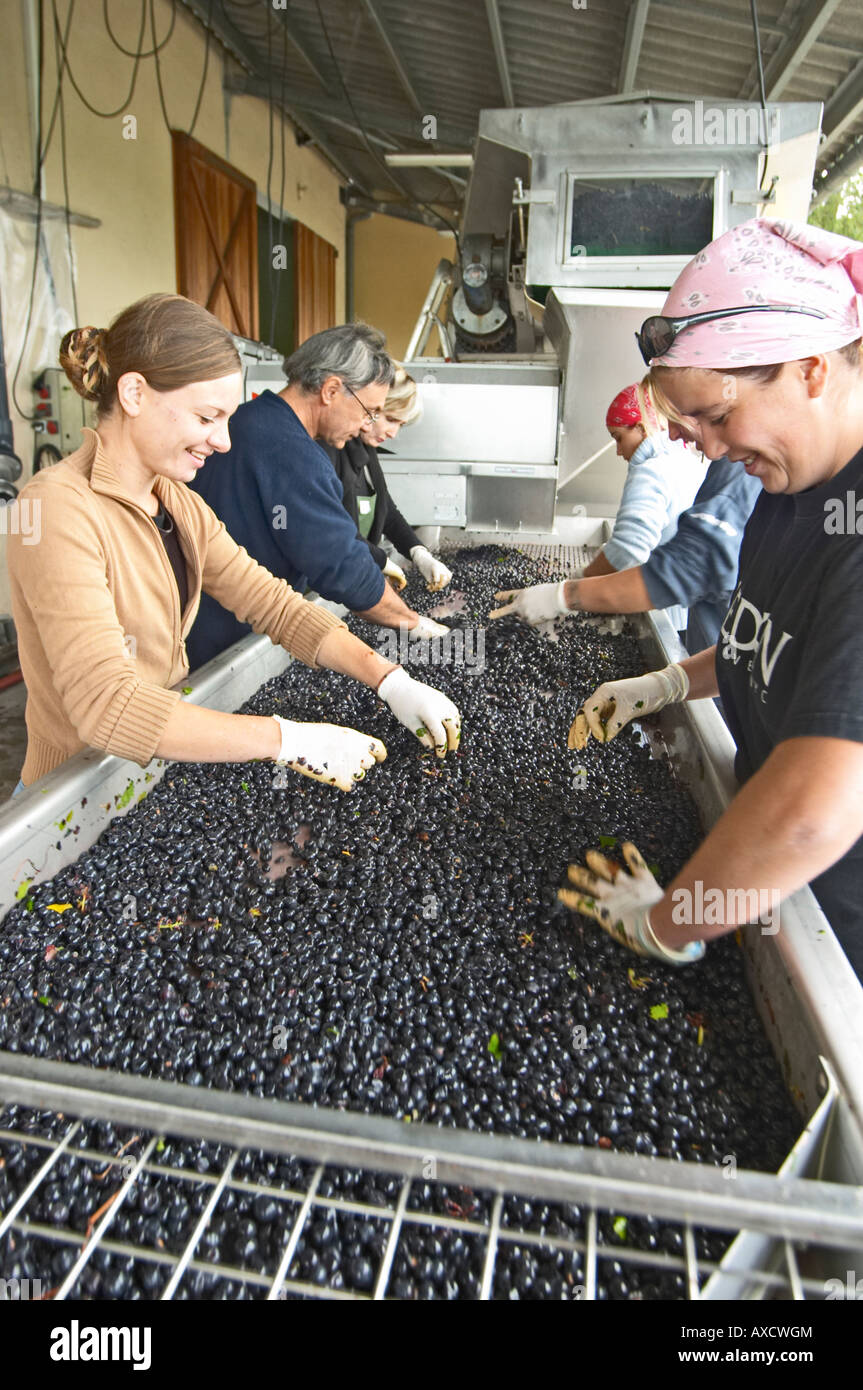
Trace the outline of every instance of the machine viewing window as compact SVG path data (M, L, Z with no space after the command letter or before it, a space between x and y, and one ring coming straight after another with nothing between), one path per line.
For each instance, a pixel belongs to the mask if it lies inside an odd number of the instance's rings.
M655 175L646 177L573 177L568 258L691 256L712 240L714 233L714 177L667 177Z

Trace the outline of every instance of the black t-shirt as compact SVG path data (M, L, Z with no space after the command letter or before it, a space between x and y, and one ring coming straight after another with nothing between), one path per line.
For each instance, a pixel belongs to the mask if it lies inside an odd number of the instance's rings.
M779 742L801 736L832 737L863 743L863 626L860 597L863 592L863 515L857 535L854 499L863 496L863 449L836 476L820 486L794 495L761 495L746 526L740 552L739 580L717 643L717 676L727 721L738 747L735 772L742 783L758 770ZM863 977L863 836L839 861L810 884L859 976Z
M173 519L161 503L159 512L153 519L160 532L163 543L177 583L180 605L181 616L188 602L188 578L184 559Z

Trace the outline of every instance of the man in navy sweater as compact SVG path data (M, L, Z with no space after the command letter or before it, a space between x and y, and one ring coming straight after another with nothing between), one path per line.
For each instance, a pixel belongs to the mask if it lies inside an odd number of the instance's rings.
M232 537L256 560L300 592L310 588L374 623L416 631L422 621L393 590L343 506L341 484L319 439L340 449L358 433L363 421L382 410L395 373L381 334L364 324L347 324L315 334L284 362L289 384L278 394L268 391L240 406L230 421L231 449L199 471L192 485L219 517ZM202 594L199 612L186 644L192 669L198 668L252 631L207 594Z

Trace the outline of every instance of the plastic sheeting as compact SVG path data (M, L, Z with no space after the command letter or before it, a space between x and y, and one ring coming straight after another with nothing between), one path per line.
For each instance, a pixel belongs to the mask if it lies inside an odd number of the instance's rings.
M25 342L31 287L36 226L35 213L16 213L0 207L0 300L8 387L15 448L25 467L19 487L31 476L34 434L31 423L20 416L13 398L13 382L18 371L15 393L22 409L29 414L33 410L32 381L43 368L57 365L58 346L64 333L76 325L72 316L72 269L65 220L43 215L40 230L40 250L35 279L32 312ZM11 613L5 556L7 536L0 520L0 620Z

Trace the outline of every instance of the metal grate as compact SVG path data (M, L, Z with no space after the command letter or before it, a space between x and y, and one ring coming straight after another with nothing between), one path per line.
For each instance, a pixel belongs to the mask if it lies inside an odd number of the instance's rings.
M508 537L499 542L504 549L514 549L531 559L548 566L548 579L567 578L576 569L586 567L598 552L598 546L570 543L534 543L518 542L517 538ZM477 542L466 532L463 539L442 539L435 549L444 557ZM493 539L482 543L495 544Z
M835 1183L741 1172L729 1183L716 1170L686 1171L690 1165L435 1128L212 1092L185 1097L186 1088L135 1077L113 1077L114 1091L68 1086L61 1113L8 1112L0 1118L0 1163L16 1156L13 1176L17 1194L0 1219L0 1276L10 1274L9 1256L54 1299L110 1296L113 1273L140 1276L138 1296L160 1299L211 1297L373 1299L406 1297L403 1281L424 1248L460 1254L454 1270L443 1258L440 1276L424 1296L483 1300L538 1296L590 1301L602 1297L702 1298L708 1278L729 1278L706 1250L711 1231L760 1233L770 1257L745 1272L746 1296L790 1299L825 1298L825 1273L844 1278L850 1249L863 1252L863 1192ZM63 1167L80 1164L91 1171L92 1207L55 1223L45 1212ZM181 1227L156 1237L143 1225L133 1238L123 1231L144 1192L150 1209L165 1215L181 1192L189 1215ZM354 1270L335 1278L324 1263L310 1272L308 1252L349 1239L363 1248ZM164 1134L114 1131L89 1120L68 1118L85 1108L114 1121L159 1110L169 1121ZM231 1242L230 1222L258 1201L267 1240L248 1257ZM660 1236L654 1249L640 1248L634 1236L647 1217ZM33 1074L86 1070L28 1060ZM11 1079L0 1070L0 1092L22 1090L23 1076ZM666 1292L644 1293L651 1282Z

